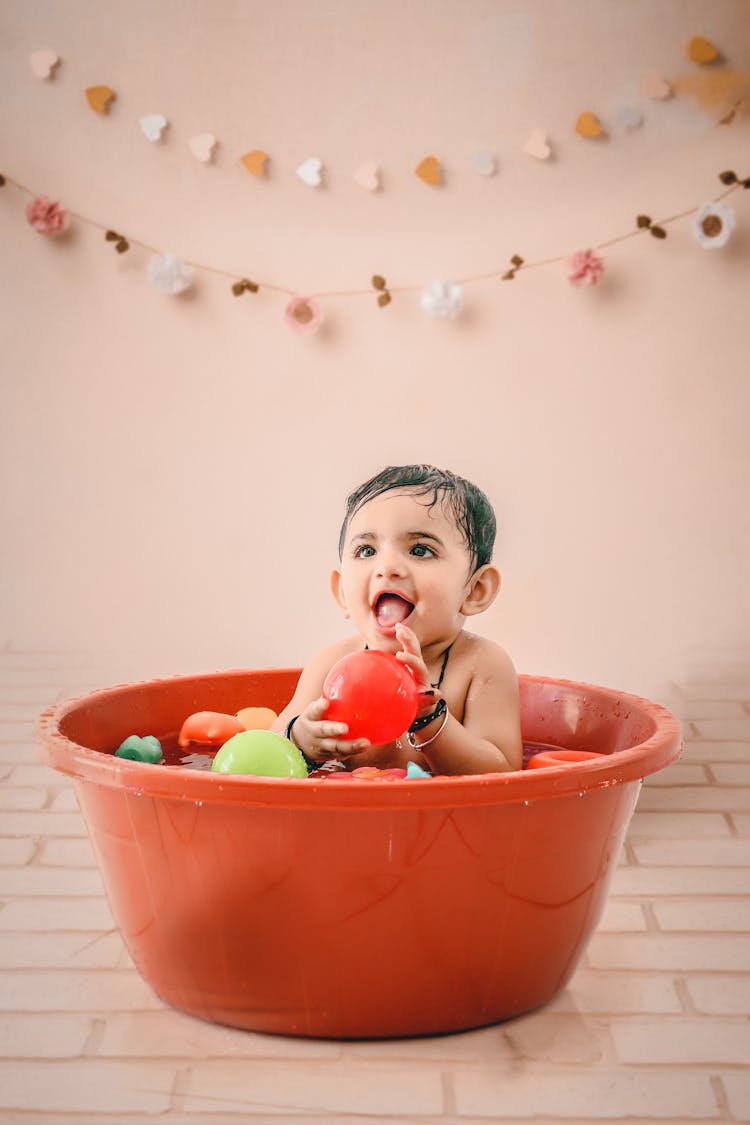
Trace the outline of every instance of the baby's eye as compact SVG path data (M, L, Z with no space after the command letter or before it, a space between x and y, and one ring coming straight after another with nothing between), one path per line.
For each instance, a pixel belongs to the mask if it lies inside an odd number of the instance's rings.
M428 544L418 543L411 548L411 553L417 557L424 558L436 557L436 553Z
M361 544L355 548L353 558L367 558L372 557L375 553L375 548L368 544Z

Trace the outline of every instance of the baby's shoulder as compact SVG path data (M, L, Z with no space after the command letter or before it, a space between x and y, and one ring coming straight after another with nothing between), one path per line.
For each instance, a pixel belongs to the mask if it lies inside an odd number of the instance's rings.
M516 677L515 669L512 661L505 649L491 639L463 631L460 638L461 644L456 646L455 663L474 677L483 677L487 675Z

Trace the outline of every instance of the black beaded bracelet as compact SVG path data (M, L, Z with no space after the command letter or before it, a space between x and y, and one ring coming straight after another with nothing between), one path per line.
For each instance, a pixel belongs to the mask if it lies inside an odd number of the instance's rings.
M434 710L426 715L419 717L413 722L409 728L409 733L416 733L425 728L436 719L443 715L447 709L447 704L445 699L441 697Z

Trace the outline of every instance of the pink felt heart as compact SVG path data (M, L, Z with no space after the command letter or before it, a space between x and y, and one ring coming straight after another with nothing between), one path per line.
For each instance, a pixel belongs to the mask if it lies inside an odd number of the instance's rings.
M212 160L213 152L217 142L215 137L209 133L204 133L191 138L188 143L190 150L197 159L202 162L207 163Z
M534 130L529 135L523 147L524 153L537 159L542 160L547 160L551 154L551 149L546 134L540 130Z
M380 186L380 170L377 164L372 161L366 161L357 168L353 174L353 179L359 186L365 190L373 192L378 190Z
M669 82L657 74L651 73L644 76L641 82L641 91L644 96L653 100L663 100L669 98L673 92Z
M35 76L42 79L48 79L53 75L53 71L60 61L59 57L53 49L42 49L32 53L29 58L31 69Z

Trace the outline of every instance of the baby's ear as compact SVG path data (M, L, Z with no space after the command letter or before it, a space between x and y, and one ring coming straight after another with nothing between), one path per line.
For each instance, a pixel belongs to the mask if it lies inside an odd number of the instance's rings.
M332 571L330 581L331 590L335 600L344 613L345 620L349 618L349 614L344 593L343 581L341 571L336 569Z
M470 616L483 612L493 603L499 592L501 584L501 575L495 566L491 564L485 564L476 571L470 580L469 590L460 610L463 615Z

